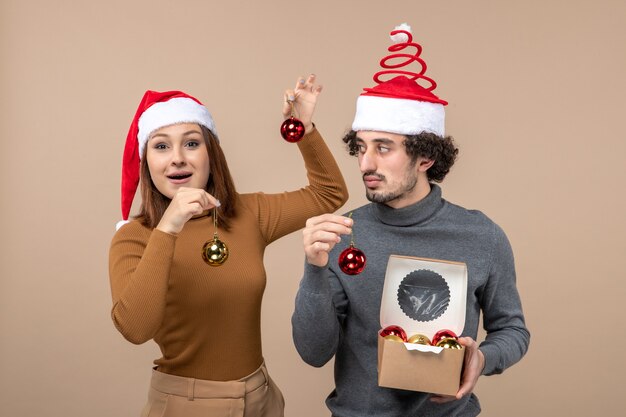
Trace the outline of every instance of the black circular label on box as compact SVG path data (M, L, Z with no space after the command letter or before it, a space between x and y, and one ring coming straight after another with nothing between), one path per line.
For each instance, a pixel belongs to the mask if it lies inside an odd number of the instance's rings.
M398 303L404 313L409 317L417 321L426 322L434 320L444 314L448 307L450 300L450 291L447 283L441 275L431 270L422 269L414 271L405 276L401 282L398 289Z

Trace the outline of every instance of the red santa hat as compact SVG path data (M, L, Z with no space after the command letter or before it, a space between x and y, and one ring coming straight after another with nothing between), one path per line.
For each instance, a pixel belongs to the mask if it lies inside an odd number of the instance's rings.
M144 95L133 119L126 140L122 165L121 203L122 219L116 226L117 230L128 221L131 206L138 186L140 174L140 159L150 136L154 131L166 126L181 123L197 123L207 128L217 137L215 126L211 115L205 106L197 99L180 91L159 92L148 90Z
M378 85L372 88L365 88L363 93L357 98L356 114L352 126L353 131L366 130L381 131L406 135L412 135L424 132L434 133L440 136L444 136L445 115L444 106L449 104L432 93L437 85L434 80L424 75L427 68L425 61L420 58L422 46L413 42L410 25L402 24L394 29L390 34L394 44L388 48L391 54L381 59L380 65L384 70L377 72L373 78ZM413 72L397 69L406 66L414 62L421 64L421 72ZM416 49L414 54L402 53L395 53L411 46ZM399 74L386 81L382 81L380 77L391 74ZM420 85L419 81L429 84L425 87Z

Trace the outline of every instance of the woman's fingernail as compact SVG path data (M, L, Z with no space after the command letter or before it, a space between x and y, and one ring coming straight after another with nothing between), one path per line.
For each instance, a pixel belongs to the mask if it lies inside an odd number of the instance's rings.
M288 98L289 101L294 101L295 97L292 95L291 94Z

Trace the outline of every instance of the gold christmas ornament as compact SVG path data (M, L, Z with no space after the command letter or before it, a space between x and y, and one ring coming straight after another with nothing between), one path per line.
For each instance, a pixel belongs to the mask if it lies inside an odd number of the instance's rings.
M408 343L420 344L425 345L430 345L431 343L430 339L426 336L421 334L414 334L408 339Z
M443 338L436 345L436 346L450 349L462 349L462 345L454 338Z
M227 245L218 238L217 229L217 212L215 206L213 211L214 227L214 234L213 239L208 241L203 245L202 254L203 259L208 265L216 267L222 265L227 259L229 255L229 251Z

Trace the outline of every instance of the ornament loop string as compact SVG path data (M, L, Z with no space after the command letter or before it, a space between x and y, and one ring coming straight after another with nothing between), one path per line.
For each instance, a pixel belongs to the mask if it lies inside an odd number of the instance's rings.
M354 246L354 230L352 227L351 232L351 240L350 245L353 246ZM348 218L352 219L352 212L350 212L348 216Z
M294 100L289 99L288 101L290 105L290 115L291 117L295 117L294 106Z
M217 208L218 207L214 206L213 211L214 229L214 235L217 235Z

